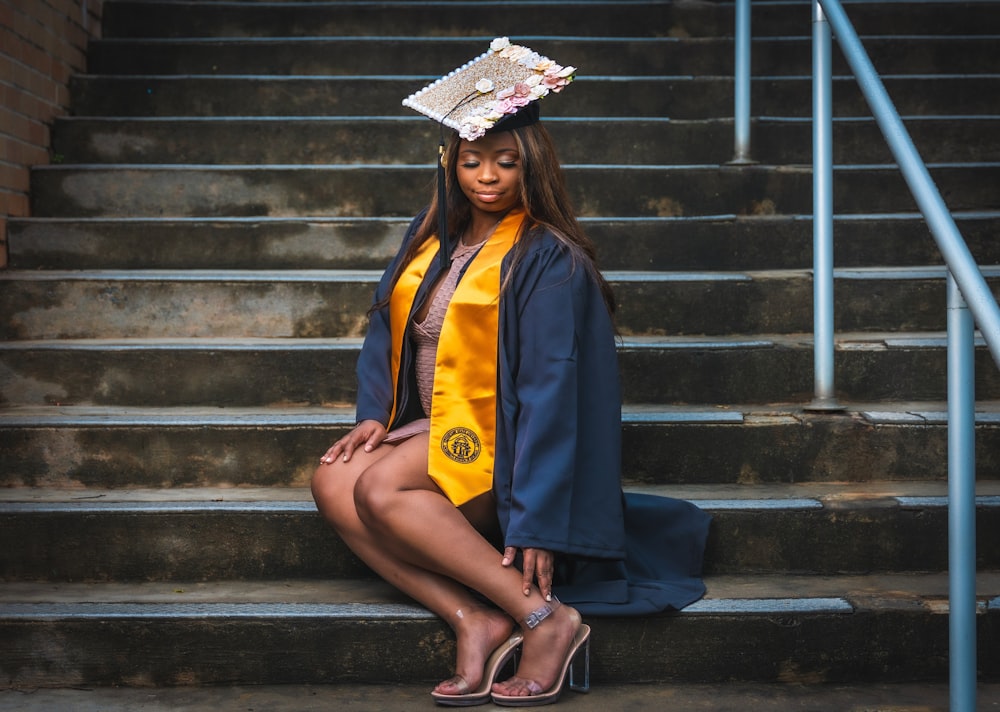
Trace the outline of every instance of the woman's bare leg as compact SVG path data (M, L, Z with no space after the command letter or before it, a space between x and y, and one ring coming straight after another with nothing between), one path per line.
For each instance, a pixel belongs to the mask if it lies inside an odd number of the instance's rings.
M372 532L359 520L354 502L354 486L363 471L392 452L396 446L383 445L370 452L356 449L348 463L340 460L318 467L312 481L313 496L320 512L333 526L348 546L377 573L394 586L419 602L446 621L456 633L457 645L456 674L473 690L480 684L486 657L511 634L513 621L501 611L489 608L473 597L466 588L453 580L401 560L384 550L383 541L374 539ZM434 688L442 694L459 694L463 691L460 680L452 678Z
M481 593L519 622L547 603L536 587L532 587L528 595L524 594L521 573L512 567L501 566L501 554L483 537L472 522L446 498L426 473L428 435L424 434L401 443L390 453L365 468L354 488L356 511L361 522L394 559L458 582ZM553 606L553 613L538 628L526 630L523 656L516 678L500 686L499 692L512 695L529 693L525 680L531 680L544 690L549 689L555 681L580 622L578 614L569 606Z

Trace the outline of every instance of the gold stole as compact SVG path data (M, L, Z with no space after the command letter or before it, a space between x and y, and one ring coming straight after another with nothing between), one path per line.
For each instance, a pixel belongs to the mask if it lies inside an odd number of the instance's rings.
M455 505L459 506L492 488L496 432L499 297L501 262L515 242L524 218L523 209L509 212L467 266L446 311L438 344L435 367L428 460L428 474ZM394 418L399 396L398 387L403 338L417 291L438 251L438 239L428 238L397 281L390 302L390 318L392 345L391 374L396 388L393 409Z

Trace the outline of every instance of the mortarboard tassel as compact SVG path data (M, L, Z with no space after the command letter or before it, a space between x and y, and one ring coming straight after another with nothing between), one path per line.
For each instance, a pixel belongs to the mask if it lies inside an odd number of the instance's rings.
M447 233L446 194L444 159L445 146L443 134L439 146L439 158L437 168L437 188L439 225L438 230L440 247L439 252L442 269L446 271L450 268L450 257L449 242Z

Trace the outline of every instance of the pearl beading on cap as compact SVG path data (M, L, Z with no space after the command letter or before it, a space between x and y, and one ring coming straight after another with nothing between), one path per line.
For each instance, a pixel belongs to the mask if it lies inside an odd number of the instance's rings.
M551 92L558 92L573 79L575 67L563 67L524 46L514 45L505 37L496 39L491 43L490 50L457 68L403 100L403 104L456 131L465 139L474 140L489 130L502 118L516 113L529 103L538 100Z
M420 102L418 98L432 93L440 86L484 59L491 55L492 51L487 51L431 83L419 91L412 94L403 101L402 105L412 108L425 115L454 129L458 130L461 124L453 119L446 119L447 115L467 96L469 91L457 97L450 107L445 112Z

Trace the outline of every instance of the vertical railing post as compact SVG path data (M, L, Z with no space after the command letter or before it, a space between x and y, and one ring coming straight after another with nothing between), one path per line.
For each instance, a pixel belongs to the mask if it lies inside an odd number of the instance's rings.
M734 76L734 157L731 164L747 164L753 162L750 157L750 105L751 57L750 0L736 0Z
M948 336L947 367L948 395L948 482L949 574L949 647L951 712L976 712L977 660L976 644L975 437L974 344L973 317L953 275L949 270L947 281Z
M818 0L813 0L813 230L814 342L814 400L806 407L810 410L842 410L836 400L834 388L833 220L832 100L831 31Z
M962 238L948 209L860 41L839 0L822 0L824 11L843 53L863 93L920 210L924 217L948 267L954 274L980 333L985 340L995 363L1000 367L1000 308L966 243Z
M976 642L975 409L974 330L977 324L995 362L1000 367L1000 309L936 187L838 0L814 0L814 112L817 117L823 113L816 108L830 95L823 90L816 66L828 62L829 56L819 49L827 40L829 29L819 30L826 14L857 81L948 266L948 517L950 698L952 712L975 712L977 672ZM828 164L819 155L828 145L822 138L822 126L832 127L832 118L814 126L816 221L816 243L827 229L826 220L819 219L829 195L818 188L821 181L833 176L820 168ZM829 254L816 247L816 280L820 279L819 261ZM817 348L820 341L819 319L826 317L817 310ZM817 349L817 374L821 356ZM821 398L817 376L817 401ZM821 296L817 285L817 307Z

